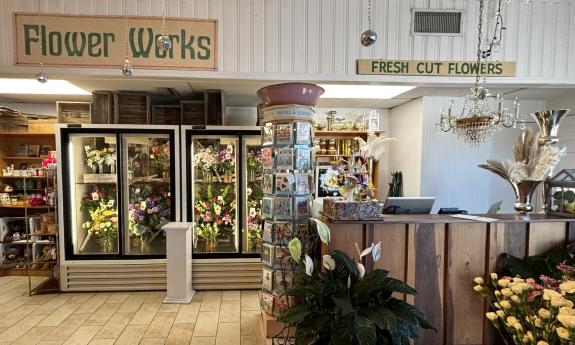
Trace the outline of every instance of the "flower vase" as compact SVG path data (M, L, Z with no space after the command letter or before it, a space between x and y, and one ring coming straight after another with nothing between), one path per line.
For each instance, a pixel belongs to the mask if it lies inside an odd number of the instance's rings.
M255 182L256 180L256 174L255 170L249 170L248 173L248 181L251 182Z
M98 167L97 165L93 165L91 166L92 172L93 174L97 174L98 172Z
M169 174L169 170L165 169L167 170L163 170L162 175L163 180L169 180L170 176Z
M149 253L150 245L150 241L145 236L141 236L143 237L140 237L140 248L141 254L144 254Z
M208 252L213 252L215 249L216 244L215 240L206 240L205 245L205 251Z
M251 241L251 245L252 251L257 251L260 247L261 241L260 239L256 239Z
M115 164L111 164L110 167L110 172L111 174L115 174L116 172L116 168Z
M544 144L554 144L558 142L558 134L560 122L562 118L566 116L570 109L562 109L560 110L553 110L537 112L531 114L532 118L536 121L539 127L540 131L539 143L543 145Z
M232 178L230 173L226 172L224 175L224 182L226 183L230 183L232 182Z
M113 249L113 239L109 238L103 238L100 243L102 250L105 253L112 253Z
M104 168L103 163L98 163L98 172L99 174L103 174L104 172Z
M204 171L203 173L204 181L209 183L212 182L213 177L212 173L208 171Z
M517 182L509 181L515 193L516 197L516 201L514 207L518 214L525 214L533 211L532 198L534 192L538 186L542 181L535 181L525 180L518 183Z

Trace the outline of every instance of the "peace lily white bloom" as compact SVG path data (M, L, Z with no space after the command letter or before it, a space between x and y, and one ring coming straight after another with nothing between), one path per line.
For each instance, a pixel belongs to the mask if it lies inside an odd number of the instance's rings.
M314 268L313 261L306 253L305 256L305 270L307 275L310 276L312 275L313 269Z
M376 244L373 246L372 244L373 249L372 251L372 255L374 262L376 262L380 260L381 254L381 246L382 242L381 241Z
M362 251L361 252L357 243L355 243L355 245L358 255L359 259L360 259L369 254L370 254L373 248L373 246L366 248Z
M491 321L496 321L498 319L498 315L496 313L492 312L488 312L487 314L486 312L486 317Z
M361 263L357 263L357 267L359 275L359 278L363 278L363 277L365 274L365 268L363 264Z
M484 281L482 277L475 277L474 280L475 283L480 285L484 283Z
M335 269L336 265L335 260L329 255L324 255L322 258L322 266L328 270L332 271Z

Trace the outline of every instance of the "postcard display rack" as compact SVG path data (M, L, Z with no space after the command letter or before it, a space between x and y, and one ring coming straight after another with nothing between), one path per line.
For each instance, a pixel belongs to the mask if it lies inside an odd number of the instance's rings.
M262 235L262 245L261 256L263 264L263 275L261 301L262 311L275 318L287 309L294 301L285 296L285 292L291 283L297 263L291 259L287 245L294 236L300 239L304 253L311 249L312 243L309 221L311 203L310 198L313 178L313 132L312 121L314 113L313 107L292 105L270 107L264 110L264 119L262 129L262 164L263 168L262 187L264 194L262 202L262 213L265 219ZM287 332L279 328L280 333Z

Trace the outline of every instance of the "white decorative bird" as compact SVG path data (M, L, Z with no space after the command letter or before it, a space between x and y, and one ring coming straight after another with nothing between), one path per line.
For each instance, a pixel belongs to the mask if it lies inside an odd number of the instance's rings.
M357 140L359 144L359 150L365 157L369 158L373 158L376 160L380 160L385 152L385 144L390 141L395 141L397 138L378 136L373 133L375 132L369 132L368 135L367 141L366 141L359 137L356 137L355 140Z

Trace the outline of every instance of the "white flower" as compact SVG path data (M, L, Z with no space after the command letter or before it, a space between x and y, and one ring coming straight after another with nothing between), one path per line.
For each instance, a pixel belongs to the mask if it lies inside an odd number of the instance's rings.
M496 321L498 319L498 315L496 313L492 312L488 312L487 314L486 312L486 317L491 321Z
M563 314L561 314L557 316L557 320L564 326L569 329L574 330L575 328L575 316Z
M496 273L491 273L490 277L492 277L490 278L496 280L498 277Z
M313 266L313 261L306 253L305 256L305 270L307 275L310 276L312 275L314 264Z
M473 289L478 293L481 293L483 289L484 288L480 285L475 285Z
M515 322L512 326L518 331L522 331L522 329L523 329L521 324L518 321L516 324Z
M536 318L535 317L534 322L535 327L540 328L544 327L543 326L543 324L541 320L542 319Z
M554 307L558 308L563 307L567 307L571 308L573 307L573 303L570 301L562 297L555 297L551 299L551 305Z
M504 288L508 286L510 282L508 279L500 279L498 282L498 284L499 286Z
M478 277L474 278L474 281L475 283L480 285L484 283L484 281L482 277Z
M531 331L528 331L526 335L527 335L528 339L528 340L533 341L535 340L533 334L532 335Z
M525 282L524 279L516 277L514 278L513 279L513 283L523 283Z
M552 315L550 311L546 309L542 308L540 308L538 312L538 315L543 319L550 319Z
M331 271L335 269L336 265L335 260L329 255L324 255L322 258L322 264L324 268Z
M495 290L494 294L496 297L500 297L501 296L501 292L499 290Z
M500 307L499 303L494 303L494 305L497 309L501 309L501 305Z
M357 267L359 275L359 278L362 278L365 274L365 268L363 264L361 263L357 263Z
M373 246L372 255L374 263L375 262L379 261L381 256L381 246L382 242L381 241L379 242Z
M565 328L561 327L557 327L556 330L557 333L560 338L564 340L570 340L569 333L569 331Z

